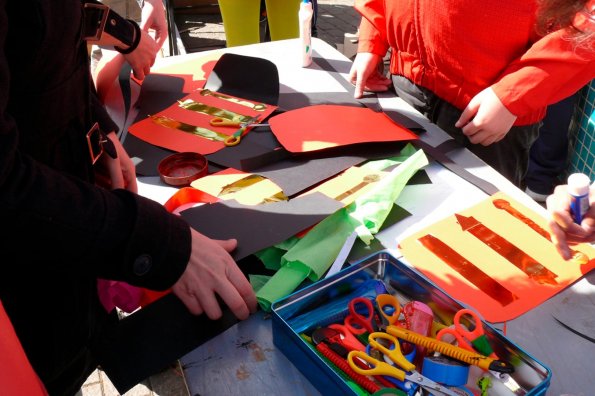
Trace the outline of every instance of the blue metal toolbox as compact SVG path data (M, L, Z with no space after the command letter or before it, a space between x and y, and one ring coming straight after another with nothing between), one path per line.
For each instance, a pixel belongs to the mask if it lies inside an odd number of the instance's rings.
M274 303L272 309L273 342L323 395L360 395L371 394L365 391L319 352L309 338L315 329L328 326L333 323L341 323L348 314L347 304L354 297L372 298L377 294L387 292L397 297L401 304L412 301L419 301L431 307L436 321L442 321L446 327L457 311L468 307L455 300L418 272L398 260L386 250L372 255L328 278L312 284ZM551 379L551 370L520 348L489 323L482 321L484 331L489 343L500 360L508 362L515 368L512 374L501 374L471 366L492 379L486 394L493 395L545 395ZM456 390L461 394L481 394L476 375L469 377L469 382Z

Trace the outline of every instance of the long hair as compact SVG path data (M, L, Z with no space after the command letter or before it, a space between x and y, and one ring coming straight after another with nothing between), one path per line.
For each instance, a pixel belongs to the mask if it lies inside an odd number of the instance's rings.
M546 34L559 29L564 29L568 33L567 37L574 41L575 45L595 50L595 2L588 0L538 0L539 7L537 18L537 29L540 34Z

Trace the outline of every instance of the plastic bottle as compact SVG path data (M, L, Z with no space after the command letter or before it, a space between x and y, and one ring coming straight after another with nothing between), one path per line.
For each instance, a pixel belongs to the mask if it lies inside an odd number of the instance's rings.
M300 56L302 67L308 67L312 62L311 30L311 26L313 15L313 8L310 0L302 0L298 14L299 21L300 45L301 56Z
M590 180L587 175L580 173L573 173L568 178L567 184L568 186L568 191L571 197L570 211L576 224L581 224L584 216L589 209L590 204L589 199Z

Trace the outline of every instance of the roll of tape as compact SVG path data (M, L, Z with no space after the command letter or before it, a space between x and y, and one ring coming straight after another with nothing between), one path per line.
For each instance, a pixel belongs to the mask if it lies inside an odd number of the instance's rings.
M469 365L453 360L443 356L431 356L429 357L425 357L423 363L422 374L432 380L447 386L454 386L456 387L465 385L467 383L469 374Z

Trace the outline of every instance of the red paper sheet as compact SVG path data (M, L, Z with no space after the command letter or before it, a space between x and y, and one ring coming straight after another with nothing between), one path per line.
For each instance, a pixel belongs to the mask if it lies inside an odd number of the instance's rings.
M396 123L383 113L375 112L370 109L350 106L332 105L315 105L307 107L289 111L271 118L269 122L273 133L286 150L296 153L320 150L341 146L360 143L381 142L388 142L418 139L417 135L406 128Z
M134 124L129 128L129 132L141 139L151 144L178 152L195 152L205 155L213 153L225 147L223 141L213 141L201 136L157 124L149 117ZM196 112L181 107L176 103L154 116L164 116L180 122L208 129L229 136L238 131L239 127L221 126L212 126L209 121L216 116ZM258 120L263 120L275 110L276 106L270 105L263 111L258 111L243 105L209 95L201 95L202 90L198 89L185 97L181 101L190 99L203 104L234 112L245 116L252 117L259 116ZM249 129L245 133L249 133Z

